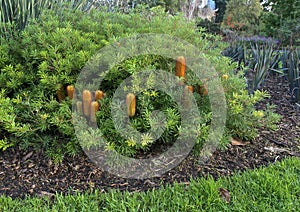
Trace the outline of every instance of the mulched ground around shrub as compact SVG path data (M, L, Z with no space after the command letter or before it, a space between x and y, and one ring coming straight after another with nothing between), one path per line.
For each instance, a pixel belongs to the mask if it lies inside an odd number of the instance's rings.
M261 129L259 137L244 146L236 146L230 145L226 151L216 151L207 163L203 164L199 164L197 159L191 155L182 162L179 166L168 172L159 178L153 178L144 180L122 179L101 170L88 160L84 153L74 158L66 158L62 164L55 164L46 157L44 153L32 150L22 151L17 148L12 148L0 153L0 195L4 194L14 198L28 195L47 196L52 196L57 192L67 193L77 191L86 191L97 189L104 192L111 188L122 190L135 191L142 191L158 187L175 182L180 182L185 184L189 184L189 180L196 177L212 175L216 179L221 176L227 176L236 172L267 165L291 156L296 157L300 157L300 114L296 114L295 103L292 103L287 82L281 78L268 79L264 89L269 91L271 98L257 106L262 109L267 103L276 104L277 106L276 112L283 116L279 126L279 130L275 132L271 132L265 129Z

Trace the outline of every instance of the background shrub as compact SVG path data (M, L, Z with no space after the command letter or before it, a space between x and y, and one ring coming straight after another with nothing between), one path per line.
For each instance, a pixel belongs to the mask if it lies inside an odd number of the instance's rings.
M222 24L223 28L232 30L236 32L241 35L252 35L256 34L260 32L260 17L263 11L263 9L261 5L259 0L229 0L226 5L225 15L224 15Z
M264 31L267 36L271 36L280 39L283 45L296 45L294 46L300 45L300 36L299 32L300 28L300 0L271 0L273 1L268 1L264 3L265 8L271 8L271 12L267 12L263 13L262 20L265 26Z

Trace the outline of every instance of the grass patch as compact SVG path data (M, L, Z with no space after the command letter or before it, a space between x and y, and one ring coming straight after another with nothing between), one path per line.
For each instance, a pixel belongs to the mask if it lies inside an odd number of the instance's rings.
M211 178L206 179L202 178L197 179L191 182L189 186L177 184L160 189L137 193L123 192L112 190L107 193L100 193L96 190L91 193L78 193L74 195L65 195L57 194L53 200L45 198L28 197L22 200L20 199L13 200L11 197L0 196L0 211L202 211L200 210L209 211L297 211L300 207L300 158L289 158L266 167L242 173L238 173L232 177L225 177L215 181ZM218 188L225 188L230 192L231 198L231 202L227 203L220 198Z

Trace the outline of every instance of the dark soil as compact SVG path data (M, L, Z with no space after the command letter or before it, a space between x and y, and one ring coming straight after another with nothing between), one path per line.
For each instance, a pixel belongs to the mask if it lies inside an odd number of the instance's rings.
M191 178L211 175L216 179L221 176L228 176L235 172L242 171L268 165L288 157L300 157L300 114L296 113L295 103L292 102L289 90L288 85L284 79L271 77L273 78L267 80L264 89L271 93L271 98L258 105L261 109L268 103L277 105L276 112L282 115L282 119L278 126L279 130L275 132L261 129L259 137L244 146L229 145L227 151L216 151L206 164L199 164L197 158L191 155L187 158L177 167L166 173L160 177L143 180L123 179L103 171L93 164L84 153L73 158L69 157L65 158L62 164L54 164L51 160L47 158L43 152L30 150L22 151L17 148L12 148L0 153L0 193L14 198L28 195L47 196L53 196L56 192L69 193L76 191L89 191L95 189L104 192L111 188L131 191L142 191L177 182L188 184Z

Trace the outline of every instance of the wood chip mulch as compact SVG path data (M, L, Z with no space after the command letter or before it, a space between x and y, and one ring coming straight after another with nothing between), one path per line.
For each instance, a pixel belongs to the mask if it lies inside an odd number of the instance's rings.
M102 170L92 163L84 153L74 157L66 157L61 164L56 164L51 160L41 151L27 150L23 151L16 147L12 148L0 153L0 195L10 196L14 198L22 198L28 195L47 196L53 197L56 192L65 194L77 191L89 191L98 189L101 193L113 188L114 189L132 191L143 191L159 187L177 182L188 184L191 178L212 176L216 179L222 176L228 176L236 172L268 165L288 157L300 157L300 114L297 114L295 106L291 99L287 82L283 79L271 77L266 82L264 89L271 93L271 98L257 105L262 108L268 103L277 105L276 112L282 115L282 119L278 126L280 130L272 132L262 128L258 137L246 145L240 146L229 145L227 151L215 151L213 155L206 164L198 163L197 158L192 155L189 156L178 166L160 177L142 180L128 179L123 179L115 176Z

